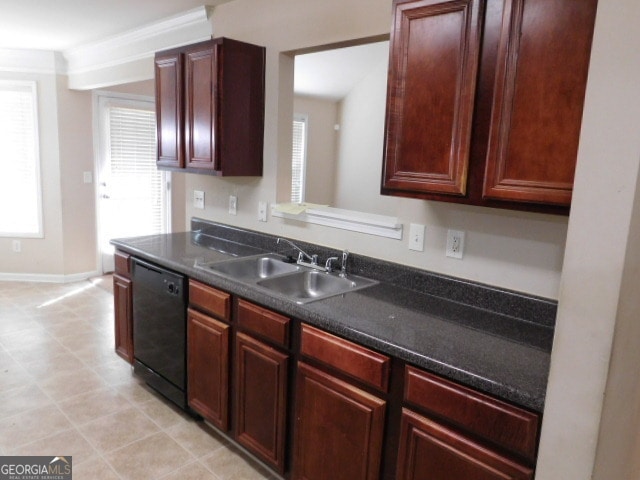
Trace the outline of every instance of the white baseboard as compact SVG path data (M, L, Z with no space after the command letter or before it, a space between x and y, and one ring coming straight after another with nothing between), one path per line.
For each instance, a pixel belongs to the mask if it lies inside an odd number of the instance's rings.
M85 272L67 275L59 274L41 274L19 273L6 273L0 272L0 281L34 282L53 283L70 283L77 282L101 275L99 271L93 271L91 272Z

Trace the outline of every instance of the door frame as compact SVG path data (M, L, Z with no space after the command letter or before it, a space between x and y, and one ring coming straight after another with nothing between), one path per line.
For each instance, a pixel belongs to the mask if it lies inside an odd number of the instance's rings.
M123 93L104 90L95 90L92 92L93 132L94 156L94 176L95 214L96 244L96 263L97 269L101 274L108 273L112 268L105 268L101 247L104 232L101 223L101 219L104 214L101 198L103 192L100 184L103 170L106 166L105 158L107 145L105 135L106 131L104 127L104 108L110 104L115 104L121 106L137 106L141 103L152 104L155 111L155 98L151 96ZM172 231L172 218L171 211L172 193L171 176L170 172L165 172L166 187L166 199L165 220L168 234Z

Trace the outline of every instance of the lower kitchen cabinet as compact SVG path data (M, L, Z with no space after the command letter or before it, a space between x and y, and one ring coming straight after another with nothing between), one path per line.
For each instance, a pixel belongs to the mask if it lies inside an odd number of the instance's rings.
M189 308L187 319L187 393L188 403L191 408L217 427L224 431L228 430L229 418L228 409L229 387L229 347L230 329L229 325Z
M236 299L234 320L237 327L234 346L234 432L236 441L242 445L279 473L284 475L287 464L287 416L289 407L288 392L290 361L290 349L289 345L291 322L289 318L265 308L242 299Z
M532 479L539 425L538 415L411 366L407 366L405 370L403 407L401 417L399 454L396 478L400 480L500 480L523 480Z
M236 376L235 419L236 440L281 474L284 474L285 466L287 387L289 356L248 335L237 333L235 343L235 372Z
M277 473L290 480L370 480L394 478L401 480L531 480L535 469L540 422L540 415L413 366L406 365L403 361L191 279L189 283L189 307L187 311L187 397L189 407L249 451ZM116 346L117 353L130 361L133 357L132 328L132 282L130 278L129 257L119 252L114 279Z
M527 480L533 478L533 470L518 463L438 423L405 408L402 414L397 480Z
M131 255L117 250L114 254L114 261L115 271L113 277L114 311L115 341L115 352L129 363L133 363L134 358L133 335L133 303L131 273Z
M129 362L133 364L133 339L132 306L132 281L118 274L113 275L115 326L115 347L116 353Z
M347 340L302 323L300 333L300 355L306 361L299 361L297 366L293 479L318 480L371 480L380 478L387 402L384 398L388 388L390 358ZM378 392L379 396L364 390L364 386Z
M297 375L293 479L320 480L371 480L379 478L382 449L386 401L331 375L304 363L298 363Z

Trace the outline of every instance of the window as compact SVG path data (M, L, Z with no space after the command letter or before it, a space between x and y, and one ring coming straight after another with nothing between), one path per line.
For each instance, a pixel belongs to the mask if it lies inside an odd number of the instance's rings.
M43 237L39 147L37 109L36 83L29 81L0 81L0 168L2 173L0 177L0 236L19 237Z
M165 173L156 168L156 134L155 113L153 109L139 104L130 106L110 105L106 109L108 117L108 146L110 167L108 189L111 203L117 213L117 220L112 226L112 237L132 236L165 233L168 229L166 207L167 181Z
M302 203L305 199L305 185L306 163L307 128L308 120L307 115L294 115L293 124L292 168L291 203Z

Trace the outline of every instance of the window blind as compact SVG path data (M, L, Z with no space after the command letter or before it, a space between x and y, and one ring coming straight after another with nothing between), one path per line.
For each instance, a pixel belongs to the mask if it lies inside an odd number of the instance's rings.
M111 169L110 196L114 213L118 217L118 221L112 222L113 237L122 237L163 233L166 229L163 203L166 192L164 177L156 166L156 131L154 111L128 107L112 106L108 108L109 150Z
M307 121L305 116L298 115L294 117L293 124L292 166L291 202L296 203L300 203L304 202L305 193L304 188L305 182L306 160Z
M0 86L0 167L2 172L0 181L0 236L27 237L43 237L42 222L39 145L37 122L37 99L35 82L1 81Z

